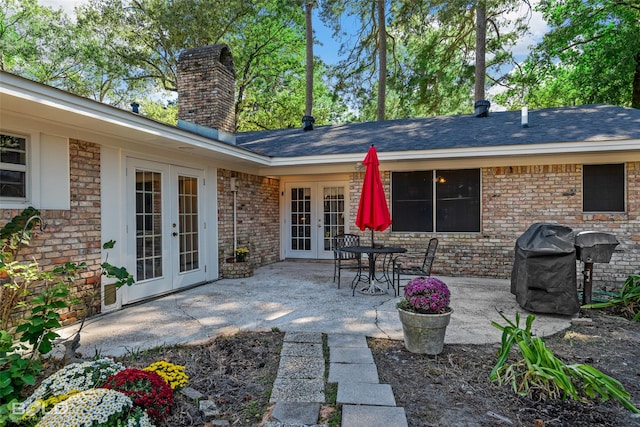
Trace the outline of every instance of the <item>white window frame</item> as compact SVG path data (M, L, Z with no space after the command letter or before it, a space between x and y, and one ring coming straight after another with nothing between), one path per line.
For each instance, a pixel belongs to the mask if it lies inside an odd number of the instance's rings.
M0 133L26 139L26 159L25 198L0 197L1 207L7 209L22 209L32 206L38 209L47 209L70 210L70 153L68 137L51 133L45 133L26 125L20 129L15 127L12 129L0 128Z
M25 139L25 164L23 165L8 163L0 163L0 169L7 170L16 171L25 173L24 188L24 197L16 197L0 196L0 201L4 204L26 204L30 199L30 175L30 163L32 155L31 144L31 139L28 135L12 132L0 130L1 135Z

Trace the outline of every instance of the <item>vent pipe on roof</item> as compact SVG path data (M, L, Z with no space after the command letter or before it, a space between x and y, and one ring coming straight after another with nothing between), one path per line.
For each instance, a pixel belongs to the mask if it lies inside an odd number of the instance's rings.
M130 105L132 108L132 112L138 114L139 112L139 107L140 105L136 102L135 101L130 104Z
M523 106L521 112L521 124L522 128L527 128L528 126L528 108L527 106Z
M489 112L490 104L490 102L486 100L479 100L474 103L475 112L475 116L480 118L483 117L487 117Z
M309 115L305 115L302 119L303 127L303 131L308 131L313 130L313 124L315 121L314 117Z

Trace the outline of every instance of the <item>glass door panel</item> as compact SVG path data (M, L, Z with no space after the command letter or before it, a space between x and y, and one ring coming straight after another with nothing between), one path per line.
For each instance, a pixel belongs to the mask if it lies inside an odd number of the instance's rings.
M323 235L323 247L324 251L331 251L331 238L337 234L343 234L345 229L345 222L344 186L338 187L324 187L323 192L323 218L324 216L323 226L324 230Z
M203 213L204 182L203 171L183 167L171 166L172 195L173 193L172 211L171 254L173 278L172 285L174 289L203 282L206 278L206 267L204 262L203 239L205 227L205 219Z
M290 246L293 251L311 251L311 227L312 223L311 212L311 188L299 187L291 188L291 229Z
M123 304L130 303L181 288L203 282L206 276L202 255L202 234L205 226L202 213L203 199L203 171L129 158L127 167L128 197L128 204L131 208L128 214L130 253L135 253L136 283L130 287L123 287Z
M178 207L179 229L178 233L179 243L179 270L181 273L198 269L199 267L199 247L198 243L199 239L198 198L198 187L196 178L178 175Z
M162 256L162 217L163 213L162 204L162 196L161 173L136 169L135 175L136 185L135 195L136 201L136 228L135 232L136 238L136 281L141 281L161 277L163 273Z
M347 205L348 184L343 182L327 184L326 183L293 183L285 185L286 205L285 219L288 229L285 244L285 256L295 258L328 259L334 257L331 248L331 239L335 234L344 233L346 228L345 219L345 211Z

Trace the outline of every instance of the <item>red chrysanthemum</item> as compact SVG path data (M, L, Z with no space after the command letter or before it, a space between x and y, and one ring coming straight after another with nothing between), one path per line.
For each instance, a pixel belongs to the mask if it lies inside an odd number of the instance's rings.
M170 412L171 407L173 403L173 391L164 379L156 373L152 371L145 371L140 369L130 368L119 372L107 379L104 388L116 390L130 397L134 405L139 407L146 411L150 417L158 421L164 419Z

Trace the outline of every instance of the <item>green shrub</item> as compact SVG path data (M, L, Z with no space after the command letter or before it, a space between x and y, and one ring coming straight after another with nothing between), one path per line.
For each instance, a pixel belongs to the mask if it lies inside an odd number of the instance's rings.
M36 376L42 371L41 357L52 350L55 341L59 336L54 330L62 326L60 311L78 303L78 299L70 294L74 281L86 267L86 263L69 263L54 266L49 270L43 270L37 262L22 262L17 259L22 247L30 242L33 228L37 225L44 231L44 224L38 211L33 208L27 208L13 219L0 230L0 270L1 275L0 291L0 427L16 417L12 409L24 387L35 383ZM105 260L101 265L101 275L116 279L115 288L135 283L133 277L125 268L113 266ZM27 310L27 315L12 325L12 316L16 309L21 308ZM105 250L112 249L116 243L112 240L102 245ZM41 291L34 295L32 289L36 284L41 287ZM14 332L10 333L10 326L14 326ZM79 330L75 339L79 340Z
M619 295L612 297L607 301L584 305L582 308L590 308L594 309L612 307L619 309L623 314L634 321L640 320L640 274L631 274L625 281Z
M630 396L619 381L586 364L577 364L567 365L555 356L546 346L543 339L539 337L533 337L531 333L531 326L535 317L531 314L527 316L525 329L520 328L520 314L516 313L515 323L507 319L501 312L501 316L508 324L505 326L492 322L494 326L502 331L502 343L497 362L490 374L490 380L496 381L500 384L510 383L514 391L519 394L530 396L536 392L539 398L557 398L584 401L598 397L604 402L614 397L626 408L635 413L640 413L639 409L634 406L630 400ZM522 359L510 364L506 363L514 343L517 347Z

